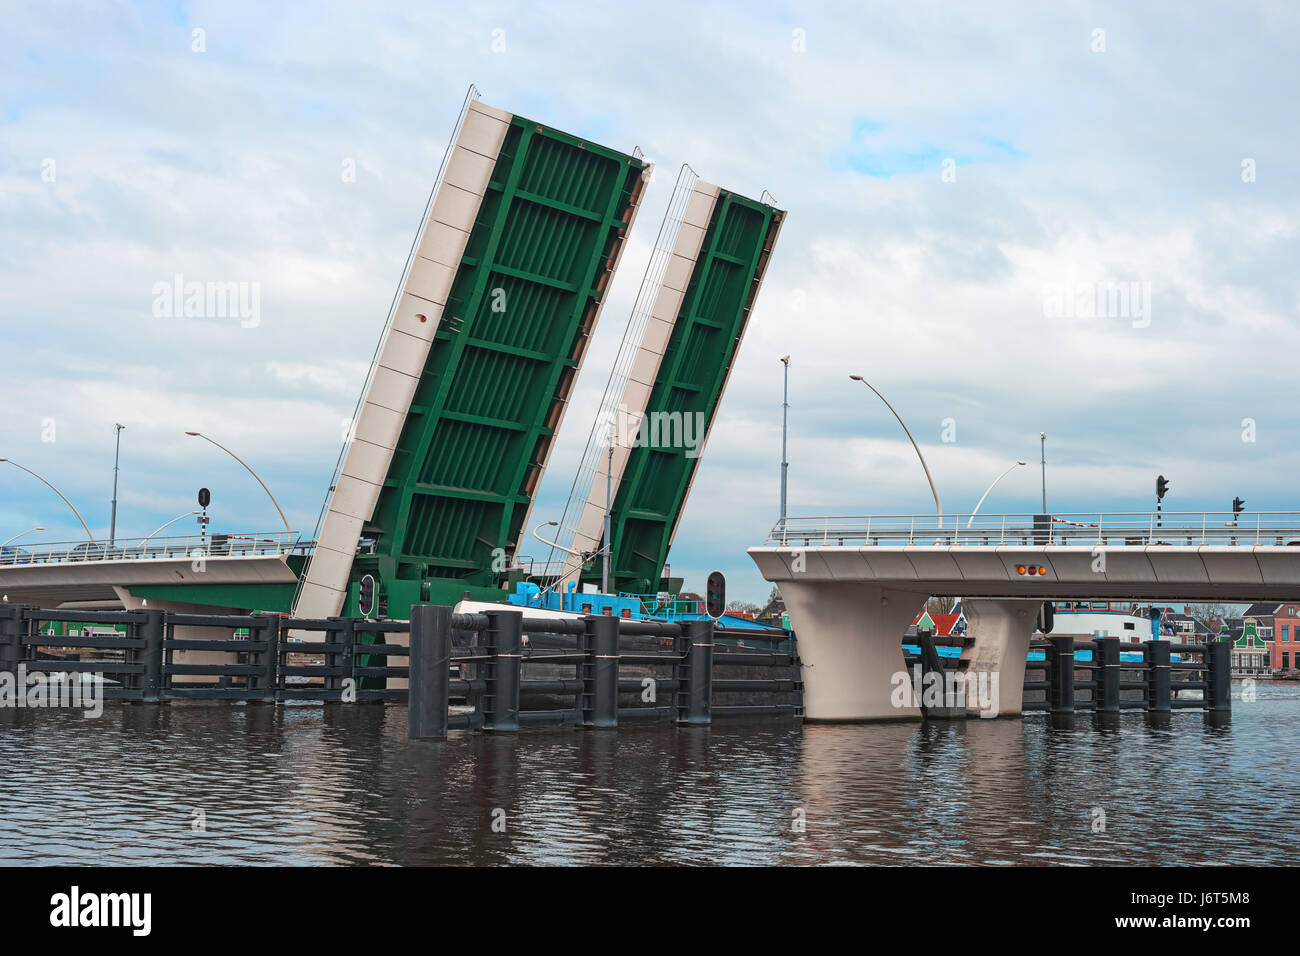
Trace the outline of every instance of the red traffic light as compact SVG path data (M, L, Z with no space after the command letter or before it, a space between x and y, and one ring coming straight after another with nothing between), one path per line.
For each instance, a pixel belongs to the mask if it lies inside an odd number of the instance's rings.
M360 580L359 585L359 608L363 617L372 618L376 609L376 584L374 576L370 574L364 574Z
M715 571L708 575L706 586L706 613L713 618L720 618L725 612L726 601L725 590L725 578L721 572Z

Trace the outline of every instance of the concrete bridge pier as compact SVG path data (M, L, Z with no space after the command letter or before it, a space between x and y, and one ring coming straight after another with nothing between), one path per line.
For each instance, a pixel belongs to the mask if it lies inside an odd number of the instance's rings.
M902 636L926 600L928 595L877 586L868 582L837 580L811 580L793 574L778 583L798 639L798 653L803 666L805 720L835 722L921 718L919 707L901 704L895 674L908 673L901 645Z
M1036 626L1041 600L1006 598L972 598L961 601L967 619L967 637L970 642L963 650L962 659L968 661L966 669L968 715L974 716L978 710L981 715L1018 716L1022 713L1024 675L1029 643ZM991 705L984 711L977 707L977 693Z

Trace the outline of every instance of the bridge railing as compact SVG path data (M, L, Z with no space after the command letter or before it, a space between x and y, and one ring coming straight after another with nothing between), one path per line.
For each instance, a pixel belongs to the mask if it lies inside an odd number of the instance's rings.
M792 547L861 546L1098 546L1142 546L1165 545L1202 546L1300 546L1300 512L1258 512L1235 515L1229 512L1116 512L1098 513L945 515L897 515L790 517L776 523L767 537L765 544Z
M112 543L83 541L44 543L0 548L0 568L30 565L64 564L113 561L196 559L200 557L219 557L282 556L301 548L299 532L280 531L227 534L140 538L136 539L118 538Z

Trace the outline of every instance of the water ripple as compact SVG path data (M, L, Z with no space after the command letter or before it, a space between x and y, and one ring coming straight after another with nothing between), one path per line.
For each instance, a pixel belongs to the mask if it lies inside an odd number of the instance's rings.
M746 864L878 864L1081 865L1187 863L1290 864L1300 849L1300 837L1288 827L1266 829L1257 807L1300 803L1300 755L1280 727L1298 716L1300 687L1278 684L1252 702L1235 701L1231 725L1211 728L1200 714L1177 713L1163 724L1132 713L1105 730L1081 715L1072 730L1051 726L1046 718L925 725L800 726L796 721L721 722L707 729L636 725L619 731L531 730L512 737L459 732L443 743L409 743L403 707L353 706L108 705L98 721L67 711L0 711L0 863L7 864Z

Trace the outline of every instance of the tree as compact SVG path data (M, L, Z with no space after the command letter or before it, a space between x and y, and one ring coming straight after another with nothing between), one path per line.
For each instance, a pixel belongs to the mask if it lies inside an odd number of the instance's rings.
M769 594L767 604L781 599L779 588L774 584Z
M1212 634L1218 634L1229 615L1227 607L1223 604L1211 603L1203 603L1199 604L1187 604L1184 609L1187 614L1199 620L1207 626Z
M737 599L728 602L726 606L726 610L731 611L740 611L752 613L758 612L761 608L757 605L747 601Z
M950 614L960 598L954 597L932 597L927 600L925 610L931 614Z

